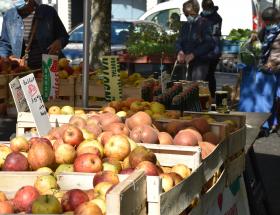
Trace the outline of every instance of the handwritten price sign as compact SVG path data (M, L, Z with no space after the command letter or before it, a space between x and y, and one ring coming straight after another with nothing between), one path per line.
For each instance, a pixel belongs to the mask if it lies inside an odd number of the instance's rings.
M28 107L28 105L25 98L19 80L19 78L17 77L13 79L9 84L10 89L14 100L17 111L18 112L25 112L29 110Z
M20 79L19 80L22 90L29 108L33 116L39 135L42 136L47 134L51 128L51 126L43 100L38 87L37 83L33 74L30 74Z

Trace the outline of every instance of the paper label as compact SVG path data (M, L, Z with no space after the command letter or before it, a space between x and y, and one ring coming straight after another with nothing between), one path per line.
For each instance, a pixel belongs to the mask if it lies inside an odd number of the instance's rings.
M36 81L33 73L32 73L20 79L19 80L24 95L29 108L33 116L36 126L39 135L42 136L47 135L51 128L51 126L47 112Z
M47 101L52 100L58 97L59 87L58 65L58 56L54 55L50 55L44 54L42 56L42 62L43 82L43 92L42 96L44 101Z
M103 72L103 78L105 97L106 101L121 100L122 96L122 89L120 79L120 66L118 62L118 57L116 56L105 56L102 58Z
M9 83L9 85L14 101L17 111L18 112L25 112L29 110L28 105L23 92L20 84L19 79L20 78L16 77Z

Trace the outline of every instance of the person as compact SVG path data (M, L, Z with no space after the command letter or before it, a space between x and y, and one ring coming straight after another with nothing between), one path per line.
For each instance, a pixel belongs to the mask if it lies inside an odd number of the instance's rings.
M180 15L177 13L175 12L171 14L170 17L169 28L170 29L175 32L178 32L180 30L181 24L180 19Z
M206 81L209 65L209 59L207 59L207 55L214 47L214 42L212 38L211 27L209 23L203 18L199 14L200 7L198 2L195 0L189 0L183 4L183 11L188 21L184 23L180 31L178 39L176 43L177 60L180 64L185 63L188 65L188 70L187 79L192 81L201 80Z
M69 40L69 36L55 9L50 6L42 4L39 5L35 0L13 0L14 7L5 12L3 19L1 36L0 41L0 56L9 58L18 61L18 64L27 66L31 69L39 69L42 65L42 54L46 54L57 55L61 57L63 56L61 51L67 44Z
M269 87L269 92L272 96L272 98L267 104L267 112L271 112L271 116L269 118L262 127L259 137L263 136L267 136L271 133L278 130L279 124L279 111L280 89L280 28L279 11L275 8L269 7L264 9L262 13L262 18L265 24L265 27L262 31L262 38L260 38L262 42L262 51L260 59L260 64L259 68L263 75L269 77L271 81L268 83L262 83L267 84L266 88Z
M212 0L203 0L202 3L202 8L203 10L200 15L206 19L208 20L208 21L211 25L211 30L213 38L215 42L215 46L214 51L209 54L209 59L211 59L209 66L207 79L209 83L209 88L211 95L212 98L215 98L216 84L215 74L216 68L219 62L222 50L221 49L221 40L220 42L222 23L222 18L218 13L218 6L215 6Z

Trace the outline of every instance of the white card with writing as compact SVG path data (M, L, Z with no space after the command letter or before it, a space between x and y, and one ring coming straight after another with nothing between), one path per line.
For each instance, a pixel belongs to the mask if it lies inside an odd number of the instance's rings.
M29 110L28 105L23 92L20 84L19 79L20 78L16 77L9 83L9 85L14 101L17 111L18 112L25 112Z
M50 131L51 127L47 111L46 109L41 95L36 81L33 73L32 73L20 79L19 80L25 97L29 108L33 116L36 126L39 135L41 136L45 135Z

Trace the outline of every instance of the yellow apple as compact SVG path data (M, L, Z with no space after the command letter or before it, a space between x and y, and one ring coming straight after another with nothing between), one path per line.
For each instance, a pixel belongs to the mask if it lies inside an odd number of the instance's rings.
M103 214L106 214L106 204L105 200L98 198L91 200L90 202L98 206L101 210Z
M183 164L177 164L171 168L171 172L177 173L179 175L183 178L186 178L190 176L191 172L190 168Z
M84 141L80 143L77 149L77 151L84 147L87 147L92 146L98 149L100 153L100 157L103 157L104 153L104 148L102 144L98 141L93 139L87 139L89 140L84 140Z
M61 114L61 108L57 106L52 106L48 109L48 113L51 114L58 114L56 115Z
M58 189L58 185L56 180L54 176L50 175L44 175L42 176L38 176L34 184L34 187L39 191L40 195L43 195L52 194L52 190L50 189Z
M8 146L0 144L0 168L2 167L4 163L6 158L12 151Z
M45 172L49 174L53 174L54 173L53 170L48 167L42 167L38 169L35 171L40 172Z
M112 183L108 182L101 182L97 184L94 188L94 192L96 192L101 199L106 200L106 195L109 190L110 190L113 185Z
M74 108L70 106L63 106L61 109L61 114L70 115L74 115Z
M87 128L82 128L81 130L83 134L83 136L85 140L96 139L96 138L95 134L94 134L86 129Z

